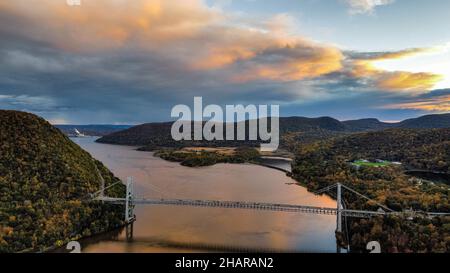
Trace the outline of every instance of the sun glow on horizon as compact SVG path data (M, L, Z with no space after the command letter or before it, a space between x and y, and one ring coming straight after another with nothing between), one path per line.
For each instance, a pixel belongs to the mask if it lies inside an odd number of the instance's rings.
M412 56L408 56L401 58L375 61L371 64L378 69L394 72L395 71L401 71L415 73L419 73L423 72L436 74L443 78L434 85L433 89L445 89L450 88L450 42L445 45L433 48L433 50Z

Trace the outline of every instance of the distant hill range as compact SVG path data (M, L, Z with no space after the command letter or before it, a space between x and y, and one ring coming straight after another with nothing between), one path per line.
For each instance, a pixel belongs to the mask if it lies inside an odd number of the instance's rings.
M55 125L56 128L60 129L63 133L67 135L71 135L75 133L75 129L79 131L81 133L88 136L103 136L111 134L120 131L128 129L132 127L132 125Z
M450 128L450 114L438 114L434 115L428 115L415 118L396 123L390 123L382 122L377 119L373 118L346 121L342 121L329 117L312 118L298 117L294 117L280 118L280 127L281 131L298 131L312 129L319 129L317 128L333 131L344 131L357 132L375 130L382 130L392 128L423 129Z
M396 123L390 123L382 122L376 119L362 119L358 120L342 121L329 117L312 118L300 117L286 117L280 118L280 130L282 146L289 146L289 143L305 143L337 136L348 135L356 132L377 131L394 128L411 129L421 129L450 128L450 114L440 114L438 115L429 115L403 121ZM104 136L96 141L103 143L126 145L145 146L144 150L151 150L157 147L202 146L244 146L249 144L245 142L207 142L201 141L177 142L173 141L170 134L173 122L165 122L163 123L149 123L136 126Z
M428 115L413 119L409 119L399 123L398 127L403 128L421 128L425 129L430 128L450 128L450 114L443 114L439 115Z

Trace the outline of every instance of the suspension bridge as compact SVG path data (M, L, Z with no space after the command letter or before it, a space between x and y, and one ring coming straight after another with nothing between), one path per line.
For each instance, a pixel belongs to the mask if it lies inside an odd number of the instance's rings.
M296 213L304 213L320 215L336 215L336 231L342 233L343 227L343 218L349 217L352 218L368 218L393 214L402 215L422 215L426 217L449 216L449 213L438 213L416 212L412 211L404 212L397 212L354 190L340 183L335 184L320 190L316 194L332 193L336 189L336 208L329 208L300 205L283 204L235 201L205 200L173 199L136 198L134 194L133 180L130 176L126 183L126 194L124 198L118 198L105 196L105 190L115 185L111 185L105 188L103 181L101 190L92 195L92 200L106 202L125 206L125 222L128 223L135 221L134 210L134 205L175 206L204 207L215 208L238 209L285 212ZM371 211L367 210L359 210L347 209L343 197L343 191L345 190L359 197L370 201L378 207L378 210Z

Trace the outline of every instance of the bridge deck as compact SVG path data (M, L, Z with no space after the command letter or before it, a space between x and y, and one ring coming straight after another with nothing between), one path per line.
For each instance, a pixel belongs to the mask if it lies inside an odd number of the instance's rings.
M330 208L296 205L252 202L232 201L202 200L176 199L155 199L135 198L133 194L133 186L132 179L127 180L127 191L126 196L129 198L116 198L103 196L104 189L96 193L101 195L90 199L117 204L126 204L126 219L132 216L132 205L130 213L128 204L149 205L187 206L194 207L227 208L234 209L264 210L267 211L277 211L299 213L306 213L326 215L339 215L337 208ZM343 209L339 210L341 216L359 218L369 218L374 216L393 215L413 216L418 215L429 217L450 216L450 213L416 212L396 212L379 203L374 202L386 211L381 210L377 211L355 210ZM327 191L333 188L337 187L339 197L341 187L348 190L362 198L369 200L373 200L363 195L344 185L338 184L326 188L319 192Z
M299 213L306 213L326 215L337 215L337 208L328 208L309 206L294 205L284 204L262 203L251 202L231 201L203 200L193 200L171 199L133 199L131 203L139 205L159 205L182 206L200 207L221 208L244 209L270 211L277 211ZM342 210L343 216L362 218L366 218L378 215L385 215L385 212L362 211L356 210ZM98 197L96 200L121 204L125 203L125 198Z

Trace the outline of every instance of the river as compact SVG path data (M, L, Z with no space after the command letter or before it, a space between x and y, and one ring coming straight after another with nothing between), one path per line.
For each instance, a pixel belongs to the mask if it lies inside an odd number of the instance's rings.
M334 233L336 222L335 216L315 215L280 212L273 212L231 209L203 208L159 206L136 206L135 211L137 219L133 226L133 240L127 240L125 230L113 232L81 241L83 252L187 252L254 250L301 252L336 252L336 245ZM310 193L303 187L296 185L295 181L280 171L256 165L246 164L220 164L210 167L194 168L184 167L177 163L168 162L156 157L150 152L136 151L134 147L100 144L95 142L95 137L71 139L76 143L106 165L115 175L123 180L130 176L134 178L136 196L141 197L192 199L263 202L331 207L335 207L337 203L327 196L316 196Z

